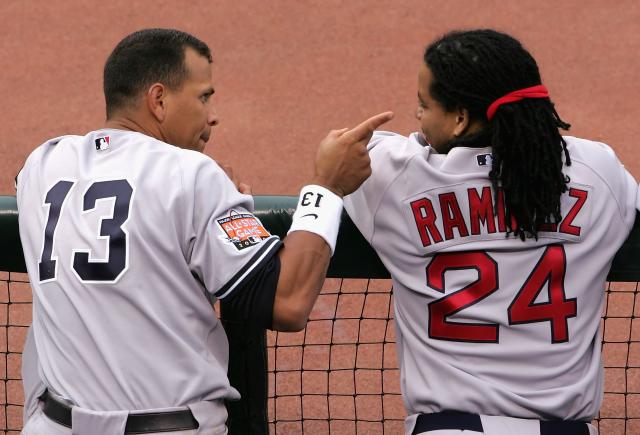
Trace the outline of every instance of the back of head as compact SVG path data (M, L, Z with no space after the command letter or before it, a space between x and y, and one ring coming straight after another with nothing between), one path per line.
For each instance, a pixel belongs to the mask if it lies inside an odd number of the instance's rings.
M541 223L560 221L560 195L567 190L568 179L562 174L563 158L568 166L571 162L564 141L558 129L571 127L561 120L549 98L525 99L500 106L489 121L486 111L493 102L509 93L541 84L540 74L535 60L519 41L508 35L492 30L453 31L431 44L425 51L424 59L433 76L431 96L450 111L459 108L467 108L471 120L477 121L484 126L481 132L473 136L462 138L452 145L492 145L493 165L490 176L497 196L499 189L504 192L507 222L515 218L516 225L509 228L521 238L536 237Z
M191 48L211 62L211 52L206 44L190 34L181 31L170 29L145 29L133 33L125 37L114 49L107 60L104 69L104 81L103 85L106 103L107 119L111 118L117 111L131 107L135 104L135 100L142 92L146 92L150 85L158 82L172 89L178 89L188 74L185 64L185 48Z

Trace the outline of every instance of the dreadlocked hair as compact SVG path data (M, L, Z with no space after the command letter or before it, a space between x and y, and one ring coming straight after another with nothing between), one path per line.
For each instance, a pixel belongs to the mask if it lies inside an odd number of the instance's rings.
M479 120L484 127L479 133L452 141L451 146L473 146L473 142L483 142L477 146L486 146L488 141L492 149L493 165L489 175L493 188L496 206L501 203L498 196L503 193L508 234L513 233L521 239L538 237L538 232L543 224L561 222L560 203L561 194L567 191L569 178L562 173L563 163L571 165L569 153L559 129L569 130L570 125L561 119L549 98L528 99L501 105L490 122L486 116L487 107L497 99L513 91L541 84L540 74L536 62L526 49L514 37L492 30L452 31L431 44L425 51L424 60L433 75L430 93L448 112L461 107L467 109L471 120Z

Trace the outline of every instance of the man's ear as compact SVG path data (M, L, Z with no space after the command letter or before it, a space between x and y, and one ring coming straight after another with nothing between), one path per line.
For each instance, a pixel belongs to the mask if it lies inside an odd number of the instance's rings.
M470 116L469 111L465 108L459 107L455 110L456 114L456 118L455 122L456 122L453 133L454 137L460 137L465 135L467 130L470 125Z
M166 103L167 89L162 83L155 83L150 86L145 96L147 108L160 124L163 122L166 116Z

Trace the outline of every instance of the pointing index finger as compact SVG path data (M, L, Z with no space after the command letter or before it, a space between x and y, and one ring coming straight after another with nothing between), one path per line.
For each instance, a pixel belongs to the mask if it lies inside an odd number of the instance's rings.
M351 139L355 141L359 141L372 134L372 132L393 118L394 114L391 111L378 114L368 119L346 133L344 135L349 135Z

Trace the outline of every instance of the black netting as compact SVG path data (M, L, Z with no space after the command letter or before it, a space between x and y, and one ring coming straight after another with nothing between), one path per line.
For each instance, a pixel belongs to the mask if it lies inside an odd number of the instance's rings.
M403 419L405 414L400 395L393 320L393 297L390 280L328 279L305 330L299 333L268 333L269 379L268 409L270 433L279 435L300 434L403 434ZM603 357L605 369L605 397L599 417L595 422L603 435L640 433L640 295L637 283L612 283L607 287L603 319ZM0 387L2 406L0 414L0 431L16 435L22 427L22 404L24 399L20 377L21 352L27 327L31 318L31 295L25 274L0 272L0 368L3 378Z

